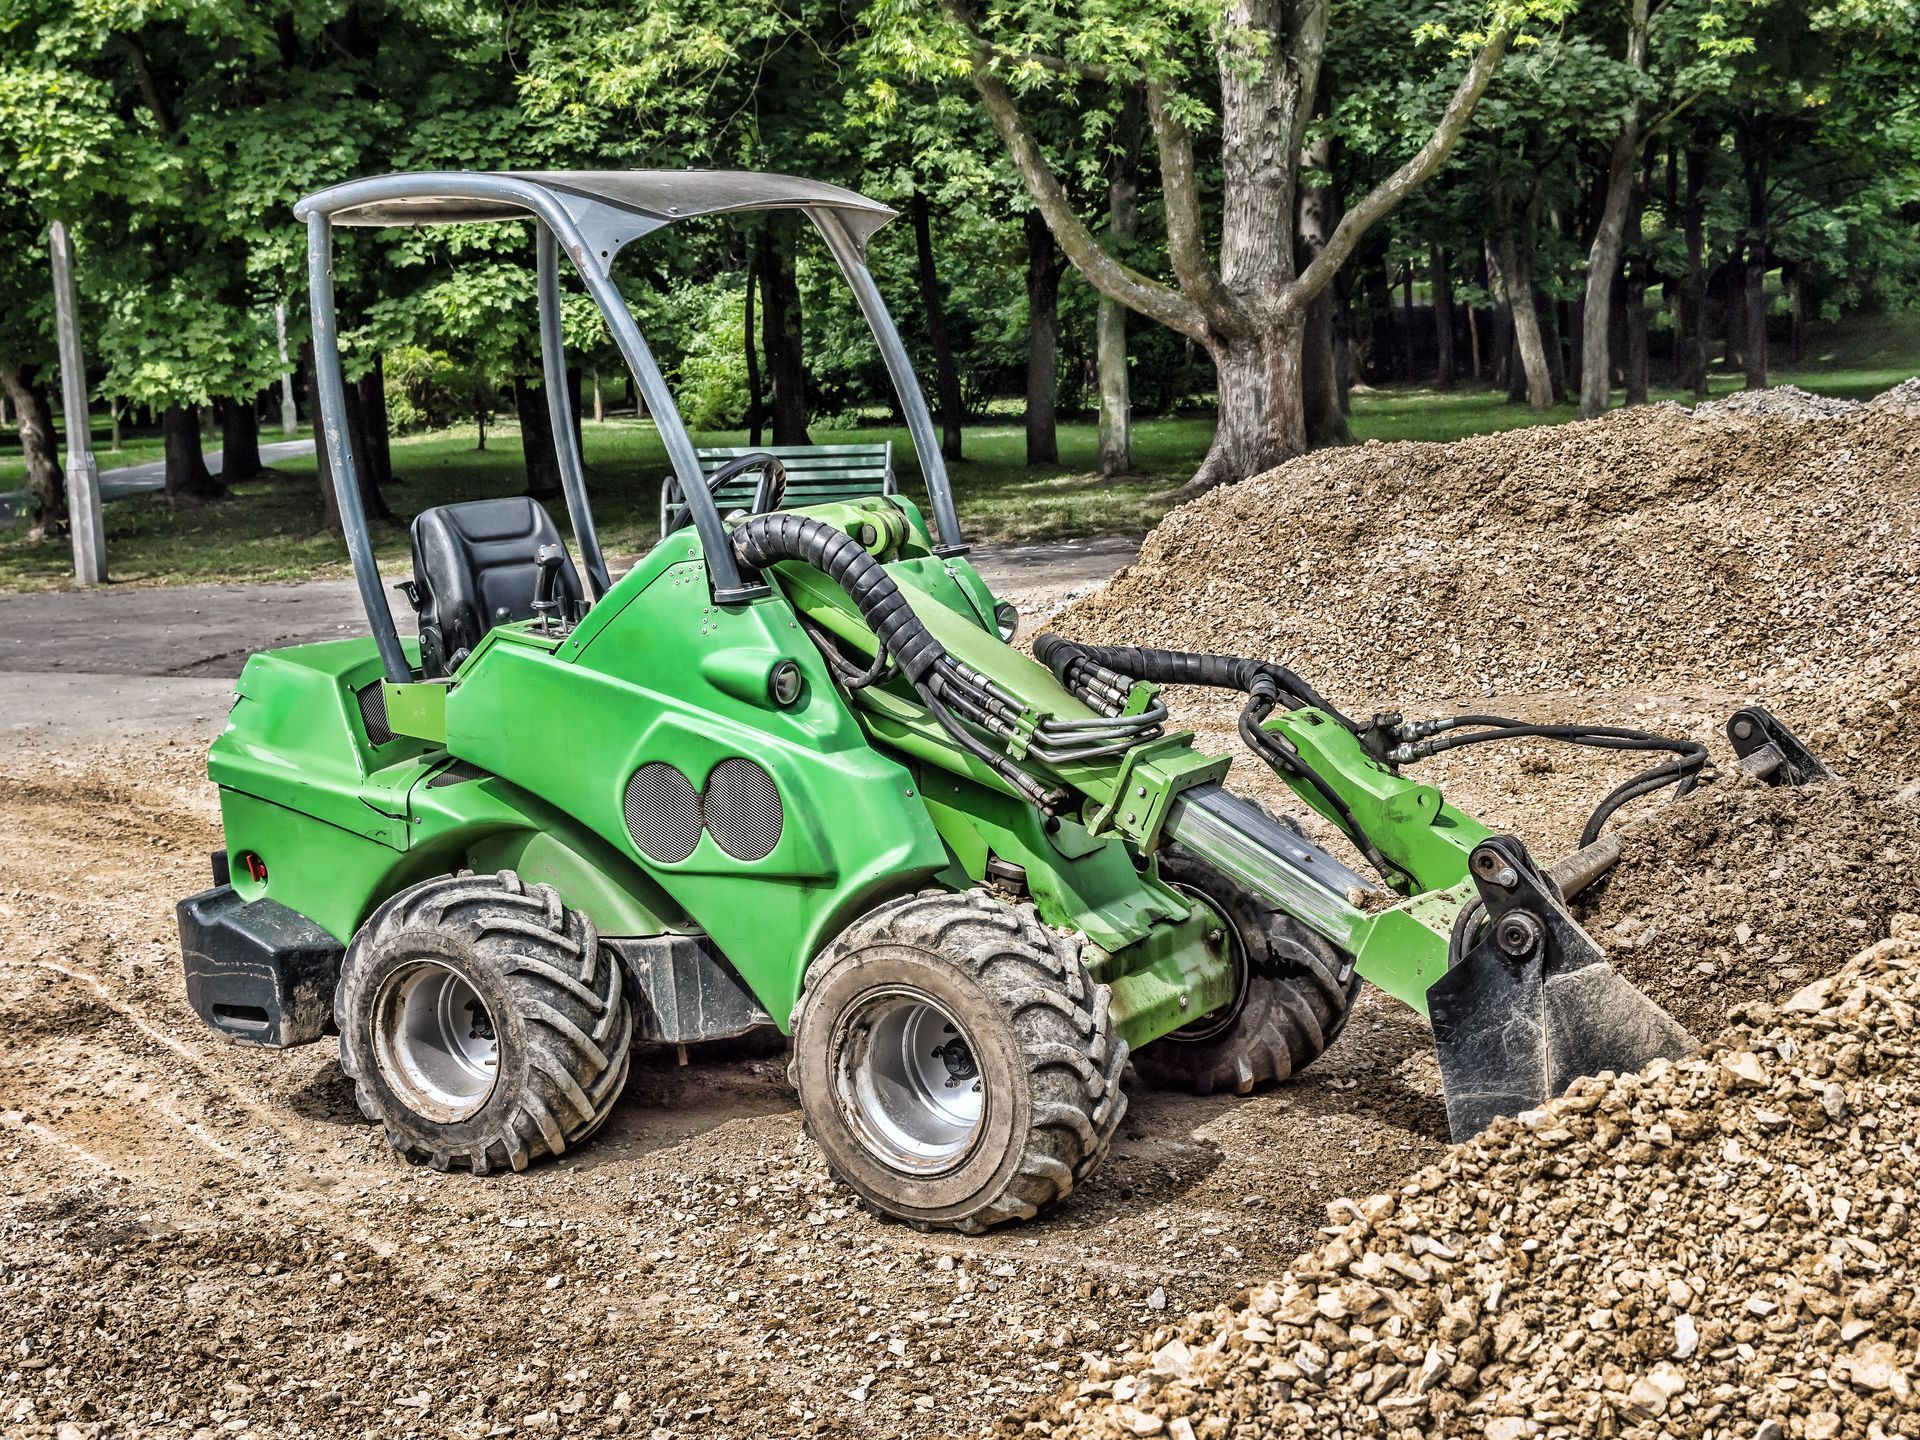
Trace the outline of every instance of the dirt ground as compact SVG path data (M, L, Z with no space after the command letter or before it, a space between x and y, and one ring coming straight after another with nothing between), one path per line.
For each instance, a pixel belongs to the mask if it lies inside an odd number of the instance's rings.
M273 1053L232 1045L202 1026L183 1000L170 906L204 882L218 826L197 743L151 751L15 752L0 765L0 1156L0 1433L295 1435L577 1433L930 1436L973 1430L1022 1399L1054 1388L1082 1350L1270 1275L1312 1238L1325 1201L1372 1176L1385 1183L1438 1151L1444 1124L1422 1026L1390 1001L1370 1001L1334 1054L1305 1081L1248 1101L1196 1100L1137 1089L1116 1153L1052 1221L975 1240L925 1235L866 1216L830 1180L801 1129L780 1061L728 1050L645 1056L607 1128L580 1154L522 1176L479 1179L407 1168L358 1114L328 1046Z
M1079 1372L1084 1353L1265 1280L1315 1240L1328 1201L1387 1188L1444 1152L1445 1122L1426 1027L1409 1011L1373 991L1332 1053L1297 1082L1249 1099L1195 1099L1130 1085L1131 1114L1108 1164L1052 1218L976 1240L916 1233L852 1207L803 1137L780 1059L740 1046L646 1053L607 1129L576 1156L524 1175L480 1179L407 1168L358 1114L328 1045L271 1053L232 1044L200 1025L181 993L172 902L202 885L219 829L199 738L61 752L37 743L0 757L0 1156L1 1433L293 1435L579 1433L926 1436L972 1433ZM1557 855L1621 768L1521 748L1428 767L1452 797ZM1717 702L1607 696L1583 715L1710 729ZM1202 708L1202 743L1227 745L1227 712ZM1502 709L1567 708L1567 697L1502 697ZM1277 799L1277 786L1241 766L1251 790Z
M328 1045L271 1053L233 1045L200 1025L182 995L172 904L207 883L207 853L220 842L201 735L151 730L135 743L77 743L37 724L0 749L0 1311L0 1435L289 1436L578 1434L931 1437L977 1432L1076 1383L1092 1356L1268 1281L1320 1240L1329 1201L1390 1190L1446 1153L1444 1113L1425 1023L1373 991L1328 1056L1298 1080L1251 1099L1193 1099L1130 1085L1131 1112L1108 1163L1053 1216L977 1239L923 1234L867 1216L831 1180L801 1128L780 1057L749 1045L644 1053L608 1126L580 1153L524 1175L478 1178L407 1168L357 1112ZM1144 616L1173 640L1291 656L1351 708L1416 693L1424 714L1471 708L1712 736L1731 706L1756 696L1778 623L1742 632L1757 648L1685 674L1672 649L1602 648L1578 676L1561 659L1580 644L1570 631L1528 632L1496 664L1379 642L1374 613L1343 639L1334 592L1315 590L1327 623L1316 633L1250 613L1215 636L1164 606ZM1569 850L1590 807L1633 766L1600 754L1524 745L1446 755L1420 769L1459 804L1552 857ZM1836 758L1863 766L1911 747L1911 665L1855 707L1876 729L1835 731ZM1848 642L1866 646L1907 602L1886 559L1846 591L1881 596ZM1789 720L1806 728L1832 709L1791 707L1840 666L1842 644L1829 635L1818 668L1781 675ZM1231 706L1174 695L1206 745L1235 752ZM1029 632L1096 582L1075 580L1019 593ZM1647 895L1628 872L1594 912L1616 928ZM1791 946L1791 919L1744 921L1769 947L1739 945L1763 959ZM1661 482L1679 486L1723 452L1714 440ZM1696 883L1760 888L1765 869L1716 880L1697 866ZM1175 565L1183 531L1173 525L1148 559ZM1242 784L1271 799L1278 786L1241 762ZM1240 613L1237 591L1207 600L1216 615ZM1758 438L1788 454L1801 442L1770 429ZM1618 677L1659 657L1640 687ZM1721 554L1746 537L1713 530ZM1906 514L1874 519L1905 537Z

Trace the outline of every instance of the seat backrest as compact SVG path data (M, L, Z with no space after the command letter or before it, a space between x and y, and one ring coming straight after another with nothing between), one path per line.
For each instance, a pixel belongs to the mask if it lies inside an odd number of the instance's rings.
M896 489L890 441L866 444L804 446L702 447L696 453L704 476L709 476L736 459L751 454L769 454L781 459L786 472L786 493L780 508L791 509L809 505L895 494ZM757 470L729 483L715 497L722 514L751 502L760 476ZM662 533L682 501L675 477L669 476L663 484L661 512Z
M548 512L530 497L517 496L446 505L421 512L412 523L411 536L423 673L429 677L452 673L493 625L532 618L538 569L536 554L545 545L565 546ZM570 612L583 597L578 576L569 558L558 571L558 592Z

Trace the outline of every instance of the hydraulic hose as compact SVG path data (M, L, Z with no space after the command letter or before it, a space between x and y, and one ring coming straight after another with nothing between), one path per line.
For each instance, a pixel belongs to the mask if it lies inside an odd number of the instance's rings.
M1342 829L1380 875L1391 883L1399 873L1371 838L1339 792L1291 746L1260 728L1263 720L1285 699L1290 709L1313 708L1324 712L1356 735L1362 729L1332 706L1308 683L1288 667L1276 663L1203 652L1170 651L1146 647L1117 647L1082 645L1050 633L1036 638L1033 654L1070 690L1087 698L1098 687L1122 693L1135 681L1239 690L1248 697L1238 725L1242 740L1275 770L1299 776L1320 795Z
M804 563L823 573L845 592L879 642L875 666L866 674L876 678L881 672L879 657L888 655L914 689L929 712L955 742L1035 804L1051 813L1067 798L982 741L963 723L962 716L995 733L1009 733L1017 713L1008 716L1004 702L960 669L916 615L890 574L862 545L845 532L816 518L787 511L750 516L730 532L737 559L756 571L785 560Z
M1132 680L1228 689L1251 693L1269 684L1276 696L1293 702L1289 708L1318 708L1356 734L1363 728L1341 713L1292 669L1277 663L1204 652L1171 651L1152 648L1083 645L1048 632L1035 639L1032 653L1070 689L1075 689L1077 677L1094 668Z
M1579 838L1582 848L1594 845L1609 820L1629 801L1670 786L1678 797L1692 792L1710 761L1707 749L1696 742L1624 727L1581 724L1541 724L1492 715L1463 715L1410 723L1397 716L1378 716L1366 727L1340 713L1292 669L1276 663L1209 653L1085 645L1049 633L1036 639L1033 652L1070 690L1096 706L1118 706L1135 680L1240 690L1249 697L1238 722L1242 741L1276 771L1301 778L1321 797L1338 824L1385 879L1397 874L1339 793L1283 737L1264 729L1262 723L1280 705L1319 710L1358 736L1369 753L1395 767L1466 745L1525 739L1542 739L1604 749L1668 753L1671 757L1630 778L1605 796L1589 817Z

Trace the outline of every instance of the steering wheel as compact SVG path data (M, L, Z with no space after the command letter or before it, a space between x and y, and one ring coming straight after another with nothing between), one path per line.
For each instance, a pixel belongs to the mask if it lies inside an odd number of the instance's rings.
M764 452L754 452L729 461L706 479L708 493L716 499L723 488L740 476L754 470L760 470L749 513L762 514L778 508L786 490L786 473L781 459ZM672 518L669 533L685 527L691 520L690 506L683 504Z

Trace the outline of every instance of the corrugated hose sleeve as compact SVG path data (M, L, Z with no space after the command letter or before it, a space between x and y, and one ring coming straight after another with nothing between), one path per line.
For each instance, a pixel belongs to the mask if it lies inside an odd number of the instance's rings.
M877 638L882 651L892 655L902 671L917 685L945 658L945 650L917 618L894 580L866 549L846 533L816 518L785 512L753 516L734 529L731 536L738 559L757 571L785 559L809 564L835 581L847 594Z

